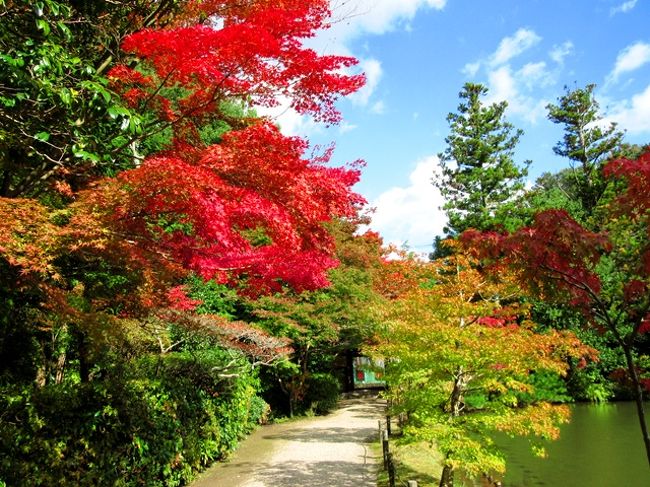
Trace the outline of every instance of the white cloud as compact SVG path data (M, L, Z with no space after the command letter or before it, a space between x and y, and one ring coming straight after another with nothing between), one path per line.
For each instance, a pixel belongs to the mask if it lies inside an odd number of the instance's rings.
M366 84L357 92L349 96L349 99L355 104L362 106L366 106L379 83L383 73L381 62L375 59L365 59L359 62L359 66L366 76Z
M624 73L633 71L650 62L650 44L639 42L635 43L635 44L628 46L618 54L614 68L607 78L609 82L616 82L621 74Z
M606 119L607 122L617 122L620 128L627 130L628 133L638 135L644 134L646 135L650 134L650 85L648 85L644 91L635 95L629 100L622 101L613 107L612 112Z
M486 104L504 101L508 101L508 109L509 113L516 115L533 124L537 122L537 120L545 115L545 107L547 103L544 99L536 99L521 92L521 88L526 86L528 82L532 83L530 87L536 86L540 84L539 79L544 80L543 83L548 83L552 82L551 75L538 65L532 64L524 66L519 72L513 74L510 66L504 66L492 71L488 75L488 95L485 101ZM527 79L525 75L526 71L534 71L536 79Z
M373 104L370 110L373 113L379 115L385 113L385 105L384 101L380 100Z
M478 61L473 63L468 63L463 67L462 72L464 75L471 78L475 76L479 70L481 66L481 63L482 62Z
M341 38L341 42L345 42L363 33L380 34L390 31L401 25L408 27L408 21L412 20L419 9L424 8L431 8L442 11L446 4L446 0L371 0L335 0L332 4L332 10L335 23L331 31L337 34L337 37Z
M541 61L536 63L529 63L523 66L517 73L517 75L528 88L532 90L534 87L539 86L545 87L554 84L554 79L552 75L548 70L548 68L545 62Z
M612 16L618 13L626 13L630 11L636 6L637 2L637 0L630 0L610 9L610 16Z
M544 61L528 62L519 67L515 67L514 58L539 43L542 39L533 30L521 28L513 35L502 39L494 53L487 57L465 65L462 71L467 75L474 76L483 66L487 79L488 95L485 100L486 104L504 101L508 101L508 114L517 116L532 124L545 116L545 108L547 101L540 95L542 89L556 84L564 57L570 54L573 49L573 44L568 41L559 46L555 46L549 54L556 63L550 66Z
M447 0L334 0L331 7L332 13L332 22L330 28L320 32L312 39L307 40L306 44L321 54L354 55L350 47L351 41L366 34L380 35L400 28L409 29L409 22L414 18L418 11L427 8L441 10L445 7ZM358 93L349 97L355 102L362 106L366 106L373 95L381 79L381 64L376 59L360 59L360 67L366 74L368 78L366 86Z
M509 66L504 66L492 71L488 75L488 98L484 101L488 104L505 100L508 101L515 99L519 95L513 75Z
M467 77L474 77L483 65L489 68L487 69L497 70L502 66L507 66L510 60L521 54L540 42L542 38L536 34L532 29L520 28L511 36L503 38L500 42L496 50L487 59L479 60L465 64L461 71Z
M417 162L416 166L410 175L408 187L394 187L384 192L370 205L377 209L372 218L371 228L379 232L387 243L402 245L407 242L414 250L427 251L431 250L429 246L437 235L443 235L443 228L446 223L446 217L440 208L444 202L439 190L433 186L432 181L435 171L439 170L439 159L435 156L431 156Z
M549 53L550 58L557 63L561 65L564 61L564 58L573 53L574 47L573 43L570 41L566 41L560 45L554 45L552 50Z
M358 125L352 124L349 123L344 121L339 127L339 132L340 134L344 134L355 130L358 128Z
M383 74L381 64L378 60L371 58L363 58L353 53L350 47L351 41L366 34L382 34L400 28L407 28L409 23L421 9L428 8L440 10L446 6L446 0L333 0L331 5L332 15L331 28L318 32L315 37L305 40L304 44L322 54L352 56L359 58L358 71L364 71L367 77L367 83L360 91L347 97L357 106L368 106L372 113L382 113L385 108L382 101L372 101L373 96L381 80ZM285 134L306 136L319 130L319 126L307 117L300 115L290 108L287 100L280 100L280 106L270 109L258 109L258 113L268 116L278 123ZM351 127L341 128L343 133Z
M537 35L534 31L524 28L520 28L513 36L502 39L497 49L491 58L490 63L494 66L498 66L506 63L515 57L529 49L541 41L541 37Z

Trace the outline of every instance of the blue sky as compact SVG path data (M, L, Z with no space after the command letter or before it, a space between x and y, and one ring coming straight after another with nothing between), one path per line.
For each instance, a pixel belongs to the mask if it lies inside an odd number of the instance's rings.
M489 87L488 101L506 100L509 104L507 119L525 132L516 153L516 161L532 160L530 179L567 166L569 162L554 155L551 147L562 137L562 129L547 120L545 106L563 94L565 87L597 83L596 95L603 115L627 131L626 142L650 143L650 0L349 0L333 0L334 26L310 43L323 53L355 55L369 79L365 89L338 104L345 121L338 127L325 128L284 109L274 114L286 134L306 136L313 144L336 143L334 161L337 165L360 158L367 163L358 189L376 209L372 225L388 242L407 243L413 250L427 252L434 237L442 231L444 216L439 208L443 201L431 183L437 163L436 154L444 150L448 126L445 117L458 106L458 92L466 81L480 82Z

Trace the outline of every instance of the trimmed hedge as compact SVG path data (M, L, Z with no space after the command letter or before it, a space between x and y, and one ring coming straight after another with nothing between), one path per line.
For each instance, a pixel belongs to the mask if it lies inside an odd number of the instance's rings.
M184 352L146 358L132 364L128 373L84 384L68 384L19 390L4 388L0 400L0 480L11 486L40 486L67 485L90 486L178 486L188 482L198 470L223 457L236 446L237 442L261 420L267 409L266 404L256 395L259 385L257 377L247 368L242 367L238 377L220 378L215 371L227 361L222 351L212 350L194 354Z

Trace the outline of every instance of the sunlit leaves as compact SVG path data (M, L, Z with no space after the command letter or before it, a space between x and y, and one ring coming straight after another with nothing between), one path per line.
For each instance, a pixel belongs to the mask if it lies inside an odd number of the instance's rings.
M523 179L527 173L526 167L531 161L527 161L522 169L513 162L514 150L523 131L514 129L513 125L505 120L506 101L486 105L482 99L488 92L486 86L467 82L459 94L461 100L457 113L451 113L446 117L451 131L445 139L447 147L439 156L443 173L434 179L434 183L440 190L446 201L444 206L449 222L445 231L450 235L457 235L469 228L488 230L501 223L501 217L512 211L507 208L512 199L524 188Z
M52 222L46 209L33 200L0 198L0 255L10 265L19 269L21 276L47 280L57 275L53 262L56 257L55 251L57 243L57 228Z
M326 2L315 0L303 0L282 5L271 2L252 2L248 8L240 8L233 2L197 3L196 10L204 15L213 15L213 22L163 29L145 29L126 38L122 46L124 50L137 56L155 73L155 78L145 77L136 70L124 65L117 66L110 72L115 88L135 106L157 102L163 119L180 121L199 118L216 109L222 100L237 98L263 106L276 106L279 96L287 97L298 112L311 115L320 120L330 123L339 121L340 115L333 104L336 99L357 90L364 82L363 76L345 74L343 70L357 63L353 58L338 56L322 56L302 46L302 39L312 36L316 30L324 27L328 11ZM183 95L174 99L165 96L165 88L182 87Z
M163 251L186 268L208 279L215 279L257 294L280 289L284 283L298 290L319 288L327 284L326 271L337 263L332 257L333 241L323 224L334 218L353 216L363 199L350 190L358 178L358 170L331 168L303 159L304 141L283 137L274 126L259 124L225 136L222 144L184 158L182 154L149 158L138 168L121 174L117 180L105 183L103 196L110 202L106 209L112 213L116 232L131 235L145 248Z
M650 231L649 207L647 187L650 161L646 152L636 160L621 159L610 162L604 169L605 177L622 179L628 187L606 207L610 219L603 225L603 231L596 233L585 228L574 220L563 210L549 210L539 213L532 225L510 234L482 233L468 230L461 239L470 245L480 258L499 269L509 266L519 275L521 283L549 298L561 300L569 296L572 304L578 306L594 320L607 323L615 316L609 327L625 326L626 316L637 325L648 310L647 287L650 276L647 237ZM612 309L620 309L619 315Z
M104 55L103 51L111 41L103 43L106 30L119 30L118 25L105 25L121 5L101 3L102 15L89 14L91 6L51 0L36 2L21 0L10 3L5 7L0 28L0 119L3 129L1 148L3 154L0 172L4 182L0 192L4 196L30 196L48 192L50 181L76 181L79 185L84 178L76 176L83 171L86 178L95 177L124 163L123 159L118 161L108 155L112 139L120 133L120 122L106 116L107 109L117 107L119 103L107 87L108 80L97 70ZM85 15L92 15L93 21L89 22Z
M388 393L395 410L409 412L407 432L411 437L435 441L449 468L461 468L472 474L483 472L504 472L504 458L493 445L491 436L494 431L541 438L555 438L558 433L557 425L566 420L566 411L535 398L534 371L565 375L569 358L593 357L593 351L582 344L572 333L553 331L541 333L530 320L528 306L523 303L520 289L514 275L506 271L496 274L485 273L471 255L463 253L457 244L449 243L453 251L449 256L426 264L413 262L404 267L411 276L411 288L403 286L385 310L387 327L377 350L389 360L387 379L390 385Z
M619 374L623 384L630 388L636 401L647 455L650 463L650 440L643 410L643 387L646 383L642 376L644 372L639 365L646 361L640 342L649 329L650 299L647 290L650 283L650 274L648 236L650 232L650 194L647 190L650 161L647 151L635 160L621 159L609 162L603 169L603 175L621 187L621 192L602 208L605 218L600 232L592 232L573 220L564 210L550 210L539 213L533 225L510 234L483 234L474 231L464 234L462 238L487 267L499 272L506 268L514 271L519 277L521 284L546 300L568 304L582 311L591 324L608 331L625 357L626 369Z

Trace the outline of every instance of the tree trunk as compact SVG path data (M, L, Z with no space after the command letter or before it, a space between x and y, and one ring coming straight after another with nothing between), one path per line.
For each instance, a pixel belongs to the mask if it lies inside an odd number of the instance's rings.
M643 392L629 345L623 346L628 370L634 386L634 396L643 439L649 466L650 466L650 437L646 421L643 400Z
M52 370L54 377L54 384L60 384L63 382L65 375L65 369L67 364L68 354L69 330L67 325L63 325L56 330L52 330L52 355L54 356L58 350L58 355L55 362L54 357L52 357Z
M55 367L55 384L62 384L64 377L65 367L67 356L65 352L60 353L57 360Z
M0 197L8 197L10 194L16 158L16 151L12 148L10 148L5 151L3 151L0 163L2 178L0 185Z
M289 395L289 417L292 418L293 418L294 414L294 402L295 404L293 390L290 390Z
M11 173L8 169L4 169L2 174L2 178L0 184L0 196L2 197L6 197L9 193L11 181Z
M439 485L439 487L453 487L454 473L453 467L449 465L445 465L443 469Z
M90 358L89 341L86 333L77 326L72 326L70 329L71 334L74 336L76 344L79 363L79 374L81 383L86 383L90 382L90 374L92 363L91 365Z
M37 367L36 371L36 375L34 380L36 388L41 388L47 385L49 373L49 369L50 363L47 355L43 346L42 341L40 344L40 362Z
M449 412L451 420L460 416L464 406L463 399L465 389L470 378L465 373L462 366L459 366L456 371L454 379L453 389L450 397ZM447 464L443 468L439 487L453 487L454 473L453 467ZM447 458L451 453L453 452L447 452Z
M449 406L450 408L450 416L453 418L460 416L463 408L464 408L464 392L468 382L469 378L464 371L462 366L459 366L456 371L452 393L451 393Z
M45 386L46 384L47 373L45 365L42 365L38 367L36 374L35 383L36 387L40 389L41 388Z

